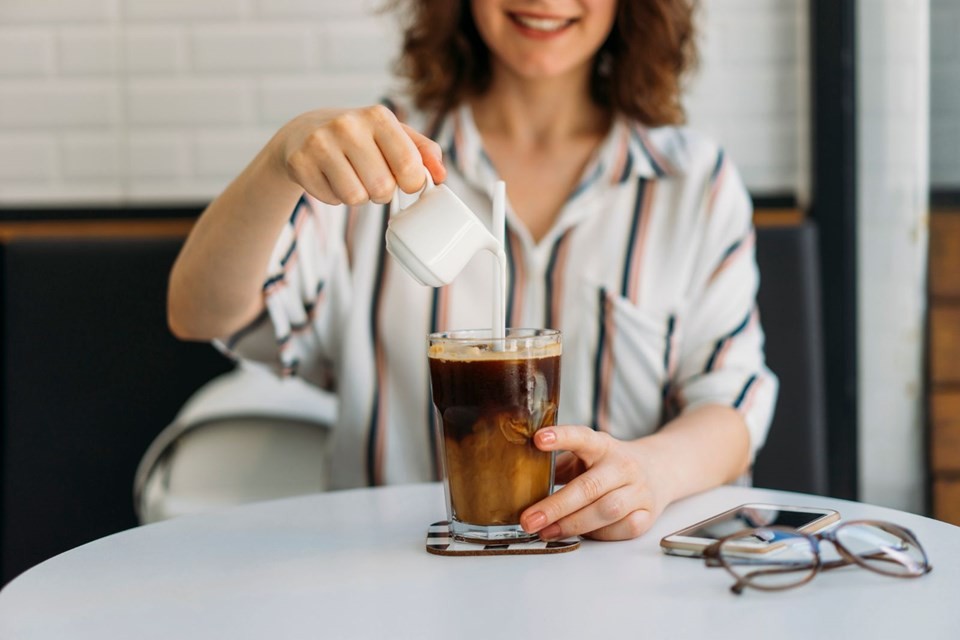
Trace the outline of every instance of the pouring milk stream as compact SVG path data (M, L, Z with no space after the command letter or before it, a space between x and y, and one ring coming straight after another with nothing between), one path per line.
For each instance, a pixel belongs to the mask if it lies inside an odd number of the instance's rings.
M505 182L497 181L493 201L493 234L489 231L477 216L445 185L434 183L429 171L425 171L426 182L416 201L401 210L399 206L399 192L395 193L391 206L391 214L385 236L387 250L414 279L426 286L439 287L451 283L478 251L488 251L495 256L492 328L493 337L502 341L505 335L506 319L505 299L506 259L503 247L505 216Z

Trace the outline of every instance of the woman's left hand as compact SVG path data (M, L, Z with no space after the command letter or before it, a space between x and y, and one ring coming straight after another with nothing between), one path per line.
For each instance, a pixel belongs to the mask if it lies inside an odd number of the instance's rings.
M534 436L534 444L542 451L566 451L556 458L556 482L567 486L525 510L521 517L522 525L527 532L539 532L542 539L558 539L579 535L601 540L622 540L636 538L647 531L670 501L665 494L664 479L656 470L656 458L647 439L621 441L585 426L566 425L541 429Z

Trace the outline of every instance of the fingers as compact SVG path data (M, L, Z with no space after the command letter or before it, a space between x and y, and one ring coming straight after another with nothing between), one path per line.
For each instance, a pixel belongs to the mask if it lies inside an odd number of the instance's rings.
M393 183L406 193L412 193L422 188L425 180L423 160L416 145L406 129L394 117L393 121L375 129L374 138L377 154L383 162L385 172Z
M347 112L330 121L317 135L325 140L330 152L318 156L321 170L341 200L347 204L356 205L371 200L378 202L388 202L392 196L395 186L394 178L382 153L375 141L376 131L381 128L390 128L391 122L397 121L385 107L372 107L368 109Z
M648 530L655 518L654 512L655 502L642 465L637 460L635 447L583 426L563 426L541 429L533 438L538 449L549 451L565 450L557 458L555 470L558 483L566 482L565 486L552 495L529 507L521 516L521 524L526 531L539 533L542 539L557 539L577 535L587 535L595 539L614 540L634 538Z
M288 171L293 179L308 193L323 202L333 205L338 205L343 202L334 190L325 176L317 166L304 157L307 154L297 153L287 161Z
M286 172L292 180L303 187L305 191L323 202L334 205L341 204L343 201L320 167L337 161L335 150L328 144L325 137L315 132L307 137L300 147L291 152L286 158Z
M654 517L650 510L638 509L628 514L623 518L609 525L593 530L586 534L588 538L599 540L626 540L635 538L647 532L654 523Z
M354 174L358 179L364 191L373 202L383 204L390 202L396 189L396 180L387 161L373 140L358 141L346 154ZM423 172L421 168L420 173L421 183L423 180Z
M605 433L595 431L586 426L574 425L563 425L540 429L534 436L534 442L538 449L545 451L570 451L579 458L589 467L596 463L615 442L612 437Z
M442 150L439 144L405 124L402 124L403 129L414 143L420 155L422 164L430 171L433 178L436 183L442 182L446 177L446 170L442 163Z
M577 535L582 535L599 540L622 540L631 539L643 534L653 525L654 518L650 510L636 506L644 503L636 488L628 485L611 491L592 504L571 514L544 528L539 532L542 539L560 539Z
M601 529L619 521L624 518L633 510L630 506L633 498L633 493L629 487L620 487L605 494L565 517L561 518L541 532L543 537L552 538L590 532Z
M612 465L599 465L575 477L560 490L528 508L521 516L521 524L525 530L532 533L537 532L552 524L560 524L564 532L583 533L614 522L604 515L608 512L616 512L619 508L619 499L624 497L622 493L618 493L616 498L611 498L610 494L626 485L628 479L618 474ZM603 514L596 511L598 502L610 499L614 501L602 508ZM617 519L622 518L627 512L623 512Z
M341 112L327 120L309 122L301 143L287 159L287 172L311 194L329 204L361 204L370 200L377 203L390 202L397 186L409 194L423 188L425 165L437 183L445 178L441 148L433 141L400 122L387 108L380 105L363 109Z
M635 491L629 487L623 487L608 494L588 507L560 520L541 532L541 536L546 539L559 539L576 535L582 535L599 540L620 540L631 539L643 534L652 526L653 518L649 510L634 507L639 501Z

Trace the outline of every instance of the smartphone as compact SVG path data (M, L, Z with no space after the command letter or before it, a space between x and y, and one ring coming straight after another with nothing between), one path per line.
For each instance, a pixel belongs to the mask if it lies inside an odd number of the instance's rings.
M816 532L839 520L840 513L831 509L763 504L744 504L668 535L661 539L660 544L663 551L668 554L692 557L700 557L704 548L719 539L746 529L768 526L784 526L806 533ZM779 545L774 537L767 540L757 539L755 543L751 541L750 548L742 550L760 553L766 552Z

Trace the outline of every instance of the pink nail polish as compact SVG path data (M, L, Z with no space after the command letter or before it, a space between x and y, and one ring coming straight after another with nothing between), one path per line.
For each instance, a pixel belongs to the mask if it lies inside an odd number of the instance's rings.
M539 439L542 444L552 444L556 441L557 437L555 432L551 430L541 430L538 435Z
M536 512L527 518L525 528L529 532L535 532L545 524L547 519L543 512Z

